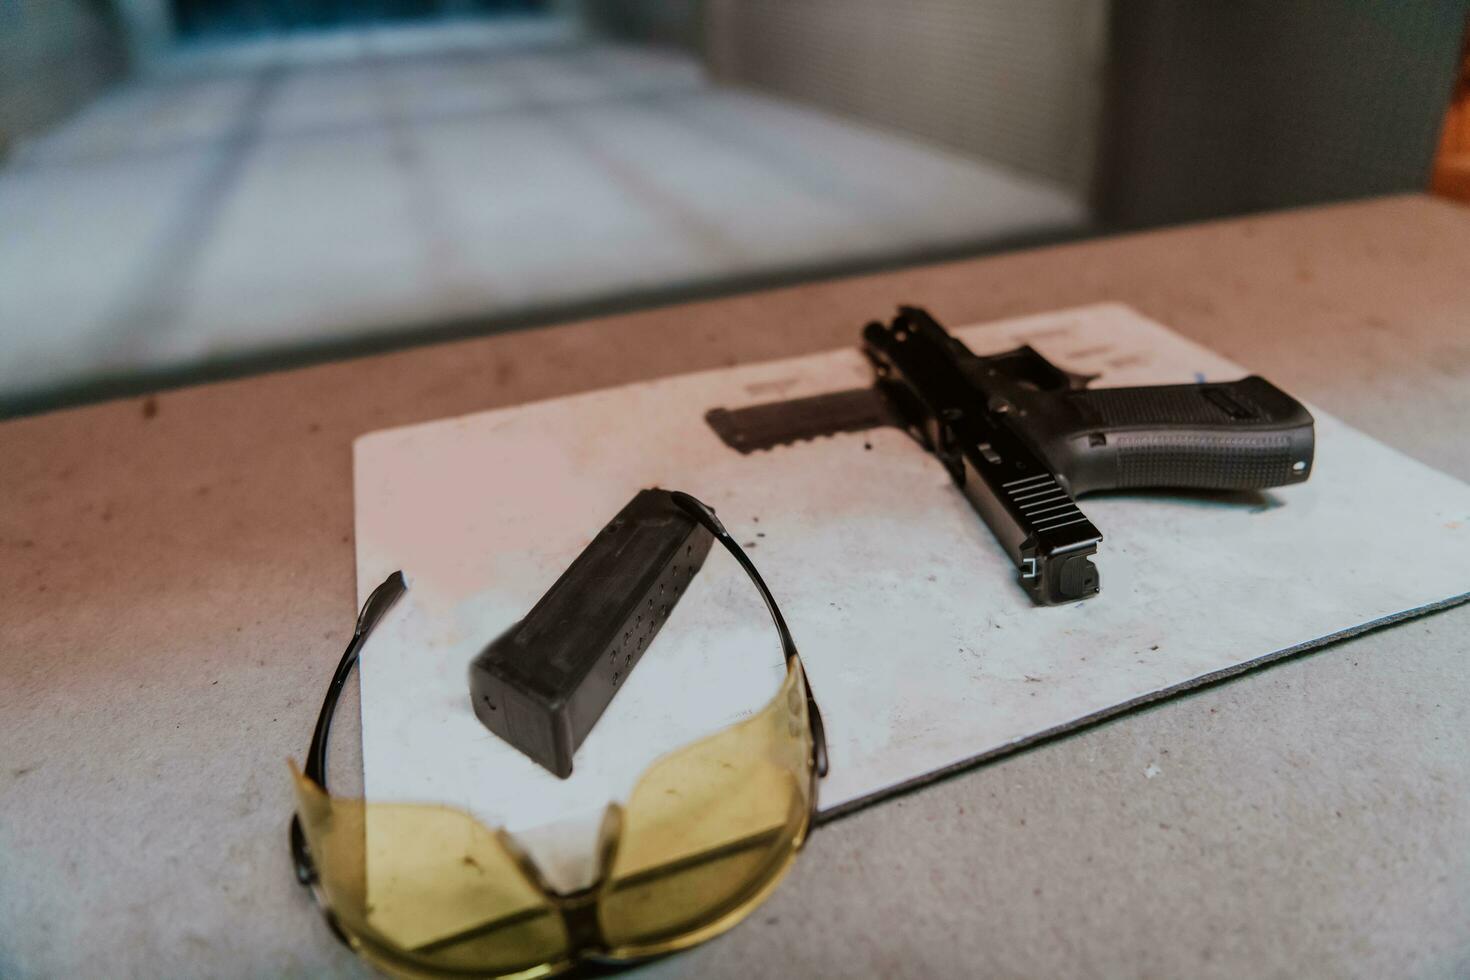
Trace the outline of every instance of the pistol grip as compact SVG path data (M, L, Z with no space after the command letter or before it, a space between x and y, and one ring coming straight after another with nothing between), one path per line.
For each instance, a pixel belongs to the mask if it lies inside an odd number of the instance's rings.
M1261 489L1305 481L1311 473L1314 447L1313 419L1307 409L1287 394L1256 375L1233 382L1084 390L1065 394L1073 413L1074 430L1044 442L1047 457L1054 460L1075 494L1098 490L1147 487L1228 490Z

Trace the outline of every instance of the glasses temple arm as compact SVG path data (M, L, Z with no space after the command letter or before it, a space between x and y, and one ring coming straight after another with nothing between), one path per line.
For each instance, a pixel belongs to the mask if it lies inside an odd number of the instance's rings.
M359 613L352 637L334 673L320 710L307 754L303 774L325 792L326 788L326 753L331 723L341 691L368 637L381 619L407 589L402 572L397 570L371 592ZM309 858L298 815L293 817L290 833L291 847L298 879L304 883L310 882L315 873Z
M326 790L326 752L331 723L340 694L365 642L377 624L407 589L402 571L395 571L371 593L360 611L352 637L334 673L317 719L303 771L304 775Z
M681 491L671 491L670 494L675 503L708 530L730 553L745 571L760 594L777 629L787 667L797 658L797 649L785 620L772 594L754 564L743 549L729 533L710 507L691 495ZM813 739L814 763L818 776L826 776L828 765L824 723L802 666L809 720Z

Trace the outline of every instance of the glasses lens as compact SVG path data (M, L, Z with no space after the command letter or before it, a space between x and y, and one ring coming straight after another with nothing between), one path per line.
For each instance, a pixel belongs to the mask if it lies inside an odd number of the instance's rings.
M396 974L465 973L500 975L554 970L569 961L569 942L561 916L495 834L464 813L440 806L365 802L328 796L314 783L296 772L298 813L318 875L318 886L336 923L363 954Z
M791 663L781 691L758 715L659 760L642 776L625 808L622 838L598 904L604 937L615 956L651 955L693 945L733 927L766 897L787 870L809 828L811 778L808 760L811 749L804 679L798 662Z

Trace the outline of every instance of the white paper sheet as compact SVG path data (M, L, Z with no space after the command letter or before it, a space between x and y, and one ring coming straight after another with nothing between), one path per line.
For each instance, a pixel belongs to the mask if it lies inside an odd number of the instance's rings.
M1156 493L1085 496L1080 505L1106 537L1098 554L1103 593L1075 606L1035 609L1016 583L1012 565L938 464L896 429L843 435L744 457L724 446L702 420L706 411L867 384L870 369L855 349L668 379L371 434L354 446L359 598L395 569L404 569L412 588L362 654L364 780L369 799L449 802L516 833L554 882L571 888L586 874L598 820L607 801L622 798L655 757L754 711L776 690L783 668L770 623L736 564L717 548L664 629L578 752L573 777L559 781L482 728L470 709L465 668L480 648L528 610L604 523L642 486L686 489L711 504L751 552L791 624L827 725L832 770L819 789L827 813L1129 705L1470 593L1470 489L1318 411L1314 476L1304 485L1230 497ZM1248 372L1121 305L1100 305L955 331L979 354L1029 343L1066 369L1103 376L1094 386L1232 380Z

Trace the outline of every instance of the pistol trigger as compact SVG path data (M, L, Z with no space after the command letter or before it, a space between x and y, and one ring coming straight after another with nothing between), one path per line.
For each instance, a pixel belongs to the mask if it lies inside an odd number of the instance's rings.
M933 449L935 456L941 461L957 486L964 487L966 474L962 456L956 447L957 441L952 430L945 426L939 426L937 430L937 442Z
M1066 378L1069 390L1076 391L1084 390L1090 383L1102 377L1101 373L1083 374L1070 371L1063 369L1059 369Z

